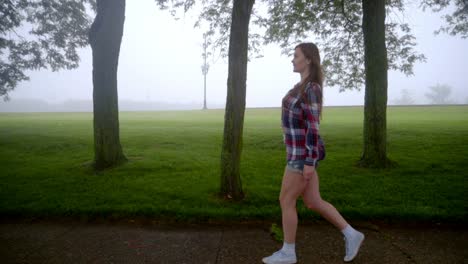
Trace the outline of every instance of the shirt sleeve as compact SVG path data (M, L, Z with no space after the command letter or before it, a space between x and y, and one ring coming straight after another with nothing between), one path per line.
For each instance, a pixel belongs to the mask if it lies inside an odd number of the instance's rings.
M315 90L316 87L313 87L314 84L307 86L305 93L310 103L301 103L303 109L305 121L306 128L305 135L306 154L305 164L311 166L316 166L319 159L319 124L320 112L318 100Z

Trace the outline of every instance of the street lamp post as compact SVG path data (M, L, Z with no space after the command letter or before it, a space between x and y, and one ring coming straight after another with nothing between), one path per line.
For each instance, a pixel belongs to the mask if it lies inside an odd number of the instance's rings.
M207 55L208 57L207 50L206 52L208 46L207 39L207 34L204 34L203 37L204 37L203 52L202 57L203 55L204 62L202 66L201 65L202 72L204 76L204 102L203 109L205 110L207 109L206 98L206 76L208 72L209 68L209 64L207 62Z

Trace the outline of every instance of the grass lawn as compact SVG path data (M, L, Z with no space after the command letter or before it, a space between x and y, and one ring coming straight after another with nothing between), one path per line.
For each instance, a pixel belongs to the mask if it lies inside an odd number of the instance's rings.
M280 210L277 199L285 163L285 152L282 140L279 109L248 109L246 113L241 171L246 198L241 204L217 199L224 110L192 111L124 112L120 114L121 141L129 162L122 166L95 175L89 167L93 154L92 113L0 113L0 214L4 216L30 216L125 217L142 216L155 218L203 221L210 220L280 220ZM321 194L324 199L334 204L345 217L358 220L417 220L466 222L468 211L468 106L390 107L388 111L388 156L399 165L389 170L362 169L356 166L362 147L363 107L329 107L324 110L321 132L327 146L327 157L319 168ZM317 215L307 210L299 204L300 219L317 219Z

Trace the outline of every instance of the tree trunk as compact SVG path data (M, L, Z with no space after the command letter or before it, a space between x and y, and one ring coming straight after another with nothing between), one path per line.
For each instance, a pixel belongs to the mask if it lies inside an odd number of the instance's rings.
M386 120L387 98L387 72L388 68L387 57L387 52L385 40L385 17L386 13L385 6L385 0L363 0L363 20L362 24L364 37L365 55L365 71L366 75L365 86L364 127L363 135L364 143L363 154L361 158L361 165L365 167L372 167L381 168L386 167L390 164L386 154Z
M119 131L119 117L117 87L117 72L119 55L125 17L125 0L97 0L97 14L89 33L89 38L92 49L93 63L93 96L94 118L94 144L95 154L94 165L95 169L102 169L118 165L126 161L120 142Z
M248 50L248 31L250 18L254 0L234 0L232 14L232 20L229 45L229 62L228 66L227 95L225 115L224 136L221 157L221 183L220 190L223 197L230 199L239 200L243 199L244 195L242 188L240 173L240 161L242 149L242 141L245 105Z

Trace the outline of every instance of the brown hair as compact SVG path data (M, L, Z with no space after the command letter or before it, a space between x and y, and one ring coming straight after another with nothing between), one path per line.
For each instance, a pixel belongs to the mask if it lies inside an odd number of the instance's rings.
M323 80L324 78L322 68L320 62L321 61L319 51L317 47L314 43L301 43L295 47L295 49L300 48L305 57L311 62L309 65L309 75L304 81L296 84L292 91L294 95L301 94L301 98L307 103L310 103L308 98L306 94L305 95L305 90L307 83L311 82L319 84L319 88L317 92L317 96L319 105L320 113L321 113L323 102Z

